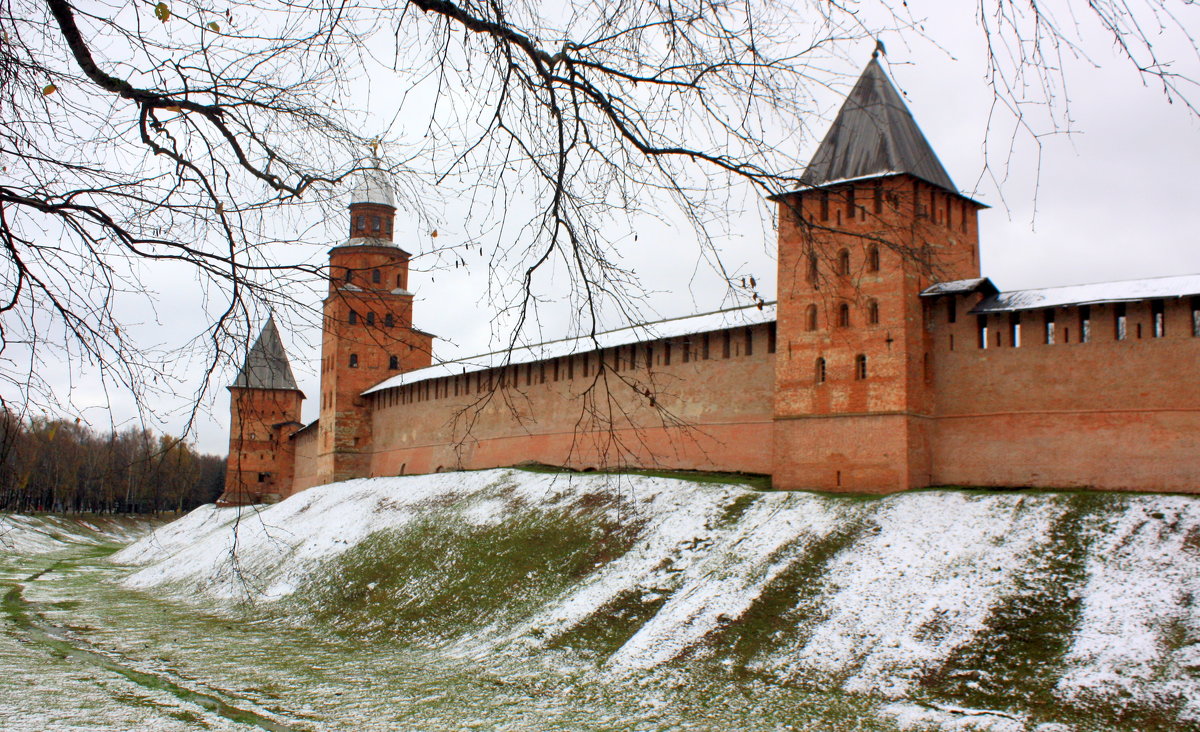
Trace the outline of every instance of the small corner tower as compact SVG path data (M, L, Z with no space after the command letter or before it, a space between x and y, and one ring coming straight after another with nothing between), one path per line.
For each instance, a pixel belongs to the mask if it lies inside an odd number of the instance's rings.
M291 494L294 472L294 446L290 436L302 425L299 421L304 395L298 388L273 317L267 322L248 354L240 372L229 389L231 396L230 444L224 492L218 501L218 505L241 505L277 501Z
M927 362L929 347L919 292L934 282L978 277L977 203L959 193L874 54L844 103L802 177L800 189L773 198L778 204L778 354L776 364L775 443L775 483L778 487L867 492L884 492L928 485L930 470L927 427L931 409Z
M391 181L375 159L362 169L349 201L349 238L330 249L328 294L324 302L321 373L321 400L317 453L318 484L370 475L372 426L369 402L361 392L394 375L431 365L432 336L412 327L413 294L408 290L409 254L393 242L396 207Z

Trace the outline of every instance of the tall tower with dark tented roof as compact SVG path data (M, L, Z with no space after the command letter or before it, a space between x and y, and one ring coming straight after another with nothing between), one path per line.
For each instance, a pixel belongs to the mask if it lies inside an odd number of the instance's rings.
M395 201L391 183L386 173L373 161L362 171L349 200L349 238L331 249L328 270L329 286L323 309L320 411L317 440L317 485L370 474L372 427L370 407L362 392L389 377L431 364L432 336L413 327L413 294L408 290L409 254L394 243Z
M240 371L229 389L231 396L230 448L228 453L225 491L217 502L225 506L275 501L290 494L294 475L294 448L291 436L300 426L301 404L304 398L296 383L273 316L268 321L250 350Z
M903 488L927 485L930 477L929 421L932 405L927 338L919 293L931 283L979 276L977 212L982 206L960 194L878 61L872 58L847 98L804 173L799 190L778 196L778 356L776 360L774 478L776 487L873 491L882 485Z

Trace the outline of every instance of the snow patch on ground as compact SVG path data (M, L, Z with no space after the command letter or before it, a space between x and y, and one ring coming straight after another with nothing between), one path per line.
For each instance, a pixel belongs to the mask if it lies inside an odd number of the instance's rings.
M1068 670L1058 683L1058 692L1069 700L1095 695L1156 704L1182 703L1182 718L1200 722L1200 500L1181 496L1130 496L1127 507L1101 535L1088 559L1082 619L1067 657Z
M1049 501L1011 495L974 496L947 492L923 492L885 498L871 518L873 528L832 562L826 576L827 588L819 602L826 617L794 646L781 648L763 665L788 678L844 678L846 690L901 696L907 694L920 671L945 659L953 649L971 640L1025 561L1031 549L1043 540L1051 521L1061 509Z
M54 515L42 514L14 514L0 513L0 550L17 554L46 554L60 551L67 545L111 543L125 543L145 534L152 524L152 520L125 516L110 519L92 516Z

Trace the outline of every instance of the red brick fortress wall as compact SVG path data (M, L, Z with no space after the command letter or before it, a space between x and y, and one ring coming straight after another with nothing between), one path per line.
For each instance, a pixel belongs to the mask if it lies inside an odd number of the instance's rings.
M771 473L773 350L773 323L619 347L557 359L427 380L373 394L371 476L508 466L528 462L594 469L629 467Z
M933 346L932 379L935 408L932 481L937 485L1018 486L1200 492L1200 380L1196 376L1200 353L1195 300L1162 299L1164 331L1156 338L1151 300L1021 312L1017 321L1007 312L986 317L988 348L980 348L980 318L966 313L979 297L957 298L957 322L949 323L950 296L942 296L928 307ZM1054 321L1054 344L1046 344L1047 312ZM1125 311L1124 339L1118 341L1118 311ZM1019 322L1019 346L1014 345L1014 326ZM1083 342L1084 314L1089 338Z

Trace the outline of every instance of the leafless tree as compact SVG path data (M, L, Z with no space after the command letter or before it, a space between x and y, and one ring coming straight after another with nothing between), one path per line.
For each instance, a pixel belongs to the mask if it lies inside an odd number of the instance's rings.
M435 223L440 200L465 200L475 237L433 249L428 266L486 262L500 321L518 335L548 287L548 270L568 272L580 333L595 330L606 307L632 318L641 283L611 255L613 236L633 236L629 217L671 206L692 224L711 266L724 272L713 241L734 183L768 195L795 187L802 141L825 124L814 119L813 92L835 79L830 70L883 32L919 37L922 3L767 2L758 0L576 0L561 7L518 0L413 0L381 4L294 0L218 4L205 0L94 0L0 0L0 377L7 400L57 410L70 407L42 373L61 362L98 370L106 385L130 392L143 404L164 388L174 360L201 358L210 376L242 353L264 306L309 307L319 263L310 248L280 249L280 243L329 241L312 208L330 211L377 136L404 209ZM1061 100L1061 57L1086 54L1078 24L1098 19L1125 57L1172 98L1193 107L1193 80L1155 55L1158 33L1180 35L1195 49L1185 0L978 0L977 11L999 105L1024 121L1033 107ZM130 338L128 324L164 302L154 285L162 272L196 277L212 324L180 351L160 352ZM370 95L386 95L391 122L381 123L363 113Z

